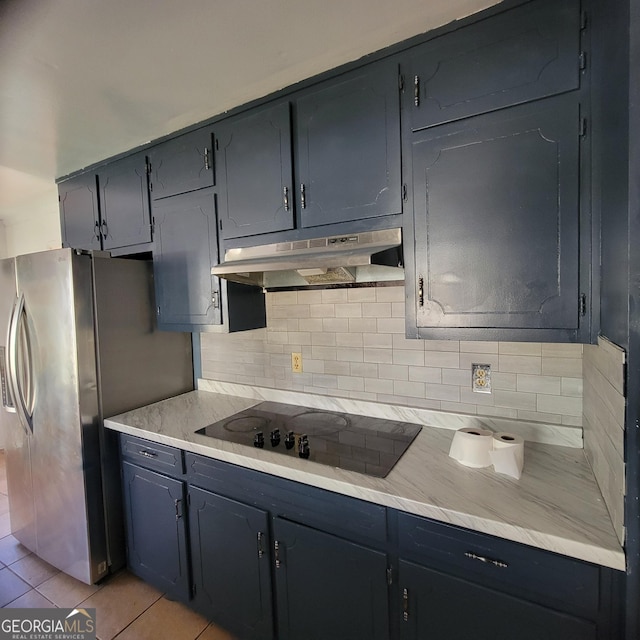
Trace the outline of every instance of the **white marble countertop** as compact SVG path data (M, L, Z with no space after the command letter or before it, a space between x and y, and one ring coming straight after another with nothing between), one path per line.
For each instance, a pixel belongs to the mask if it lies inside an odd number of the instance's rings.
M625 559L594 477L582 449L570 447L528 442L525 446L525 467L521 478L517 480L495 473L492 468L474 469L464 467L447 455L454 430L425 425L410 447L386 478L377 478L220 440L195 433L200 428L256 404L261 399L236 396L200 390L192 392L110 418L105 421L105 427L199 454L389 507L504 538L620 570L625 570ZM265 390L261 397L278 401Z

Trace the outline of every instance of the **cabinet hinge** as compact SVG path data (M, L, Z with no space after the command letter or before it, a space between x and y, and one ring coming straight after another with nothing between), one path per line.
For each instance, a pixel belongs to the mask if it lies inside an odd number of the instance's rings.
M404 588L402 592L402 597L403 601L402 605L403 611L403 622L407 622L409 618L409 604L408 589Z
M586 296L583 292L579 297L579 313L580 317L582 317L586 316L587 309L587 305Z
M398 87L400 91L403 91L404 89L404 76L403 74L399 74L398 79Z
M151 175L151 163L148 159L146 163L146 171L147 175Z
M387 583L390 587L392 585L393 581L393 571L391 567L388 567L386 570L387 579Z
M583 117L581 117L579 121L579 136L582 137L586 136L587 132L587 119Z
M586 69L587 61L587 55L585 51L582 51L579 56L579 69L582 71Z
M588 18L586 10L581 12L580 21L580 30L585 30L588 24Z

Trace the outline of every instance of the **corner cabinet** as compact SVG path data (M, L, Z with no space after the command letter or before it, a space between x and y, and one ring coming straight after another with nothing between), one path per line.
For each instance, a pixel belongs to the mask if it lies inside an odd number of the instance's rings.
M387 60L368 65L293 94L289 99L254 108L247 112L221 121L215 128L220 190L220 221L222 237L226 240L298 229L373 219L402 212L400 168L400 130L398 72L397 63Z
M403 131L405 174L408 181L405 234L407 336L428 339L574 341L590 342L597 309L591 294L592 249L596 246L590 213L588 79L583 28L585 23L577 0L559 3L546 1L528 3L438 37L408 53L402 66L408 82L403 98L407 116Z
M115 255L149 250L152 237L146 157L142 152L110 163L95 172L85 173L60 183L58 187L63 247L89 250L96 249L111 250Z

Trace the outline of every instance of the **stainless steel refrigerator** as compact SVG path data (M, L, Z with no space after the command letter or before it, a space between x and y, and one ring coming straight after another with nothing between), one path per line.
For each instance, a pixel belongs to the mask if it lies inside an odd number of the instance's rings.
M0 348L0 373L3 410L0 424L4 435L11 528L13 535L36 555L75 578L91 584L124 564L125 556L117 435L103 428L104 418L193 389L191 334L157 331L151 263L141 260L111 258L104 254L80 254L68 248L20 256L0 262L0 312L7 324L6 340Z

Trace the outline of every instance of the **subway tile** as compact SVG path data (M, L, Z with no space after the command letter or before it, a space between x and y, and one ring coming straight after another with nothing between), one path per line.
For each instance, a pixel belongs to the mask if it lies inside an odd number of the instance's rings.
M294 331L287 331L289 344L304 345L312 345L312 336L315 335L310 332Z
M494 393L483 393L473 392L470 385L463 387L458 387L460 390L460 401L466 404L475 404L479 406L494 406L496 403L494 399Z
M508 408L520 409L530 411L537 411L537 395L530 393L506 391L502 390L495 390L493 394L495 406L500 406Z
M326 364L334 365L337 364L336 362L310 358L303 358L303 371L309 373L337 373L334 371L325 371Z
M292 317L299 318L303 318L310 317L310 313L311 305L279 305L268 308L267 321L269 322L271 318L288 318Z
M478 414L478 407L475 405L466 404L461 402L455 402L441 401L441 409L444 411L474 415Z
M394 395L398 395L410 397L421 398L425 398L425 383L413 382L401 380L393 380L393 389Z
M402 318L376 318L376 324L378 332L383 333L390 333L405 334L405 320Z
M354 376L366 378L378 378L378 364L374 363L364 362L349 362L350 374Z
M357 347L364 348L364 343L363 334L357 333L335 333L336 343L337 346L346 346Z
M331 304L322 304L313 304L309 305L309 316L313 318L322 318L335 317L336 315L335 305Z
M353 348L347 347L340 347L337 351L337 356L340 361L349 362L364 362L364 351L362 348L354 347Z
M377 301L376 287L359 287L355 288L347 289L347 301L351 303L373 302Z
M352 318L358 318L363 316L362 312L362 308L363 304L359 303L346 303L342 304L335 304L335 317Z
M498 355L499 342L466 341L461 341L459 349L461 353L464 352L479 353L494 354Z
M437 385L426 383L425 386L425 397L429 399L459 402L460 400L460 387L447 385Z
M322 303L322 292L319 290L302 290L297 292L297 303L306 305L317 304Z
M400 318L405 319L405 304L403 303L397 302L392 304L391 309L391 313L392 317L396 318Z
M425 341L411 339L407 339L404 334L378 334L381 335L390 335L392 340L392 345L394 349L410 350L425 351Z
M378 302L373 302L371 303L362 303L361 308L363 317L390 318L392 317L391 310L391 303L385 302L386 303Z
M393 346L393 339L396 335L394 334L363 333L363 346L366 347L391 349Z
M330 333L324 332L322 333L315 333L311 334L311 342L312 346L336 346L336 337L335 333Z
M544 356L542 359L542 374L547 375L565 377L582 377L582 358L566 358L550 357Z
M583 416L573 416L563 415L561 418L561 424L564 426L583 426Z
M491 417L500 417L514 419L518 419L518 410L509 408L492 406L483 406L478 408L477 412L479 415L483 415Z
M459 368L471 371L472 364L487 364L491 366L492 370L492 375L499 370L499 357L497 354L476 352L461 352L459 359Z
M312 346L312 356L314 359L327 360L337 360L337 355L338 351L336 347L320 346Z
M569 397L538 394L536 410L540 412L551 413L555 413L563 415L582 416L582 398Z
M323 323L327 320L322 318L304 318L298 320L298 327L300 331L311 332L320 332L324 330L324 326Z
M385 364L392 364L393 360L393 351L389 349L364 348L363 353L363 358L364 362L376 363Z
M394 350L392 352L393 364L409 365L416 366L424 366L424 352L409 350Z
M337 377L338 389L342 390L353 391L359 391L364 392L365 389L364 384L364 379L362 378L353 377L348 375L342 375Z
M390 384L389 380L387 380L376 378L364 378L365 391L368 392L377 394L380 393L388 393L390 390Z
M378 374L380 378L390 380L401 380L408 381L408 366L404 365L384 364L379 364L378 369Z
M267 293L266 301L268 306L289 305L295 305L299 303L298 292L294 291L276 291Z
M557 414L551 414L525 410L518 410L517 415L518 419L528 421L540 422L559 425L562 425L562 416Z
M321 328L317 330L319 331L338 333L349 333L349 322L348 318L323 318Z
M580 378L574 378L562 377L561 380L561 395L568 396L583 397L583 380Z
M374 318L349 318L349 331L359 333L377 333L377 320Z
M425 365L431 367L447 368L460 369L460 355L458 352L438 351L425 350L424 357Z
M517 373L517 391L555 395L561 395L561 378L553 376L547 376L523 374Z
M442 384L455 385L471 388L471 373L472 372L460 369L442 369Z
M516 391L517 385L517 374L513 373L505 373L497 371L492 371L491 373L492 387L494 390L499 389L512 391Z
M379 302L405 302L405 287L397 286L383 287L385 286L375 288L376 294L376 300Z
M540 374L542 373L542 357L523 355L499 355L499 370L502 372Z
M338 389L337 380L337 376L333 375L321 374L312 374L312 383L314 387L334 389Z
M423 367L409 366L409 380L416 382L426 382L434 384L439 384L443 382L442 378L443 370L439 368L429 367Z
M418 342L424 342L424 347L425 351L440 351L453 352L460 353L460 342L453 340L426 340L424 341L415 341Z
M541 343L515 342L499 342L499 354L502 355L525 356L541 356L542 354Z
M581 359L583 356L583 344L553 343L543 343L541 346L541 355L544 357L567 358L576 358Z
M289 342L288 332L278 332L275 331L268 333L268 342L272 344L285 344Z
M326 304L327 303L347 303L347 298L348 298L346 289L321 289L321 295L322 303Z
M377 394L373 393L353 391L349 391L347 396L351 399L357 400L372 401L376 401L377 397Z

